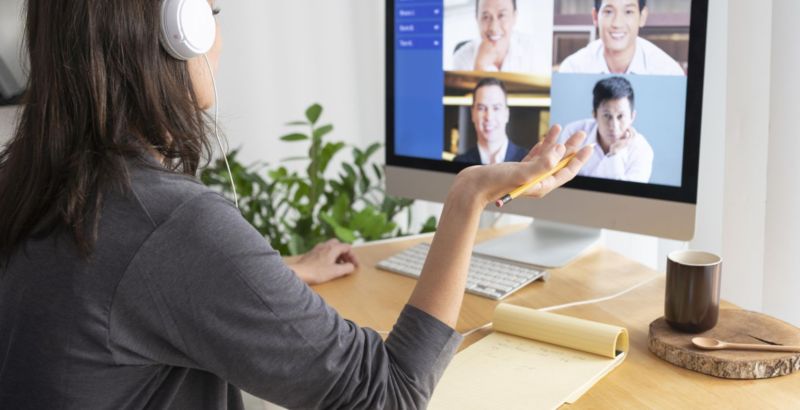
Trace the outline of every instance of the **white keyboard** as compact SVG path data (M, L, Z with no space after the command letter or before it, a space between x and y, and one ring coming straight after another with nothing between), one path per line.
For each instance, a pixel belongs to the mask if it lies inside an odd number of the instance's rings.
M520 264L504 261L473 253L470 264L467 278L466 291L470 293L496 300L500 300L530 283L540 278L547 279L547 272L535 268ZM420 276L430 245L426 243L421 243L377 263L378 268L416 278Z

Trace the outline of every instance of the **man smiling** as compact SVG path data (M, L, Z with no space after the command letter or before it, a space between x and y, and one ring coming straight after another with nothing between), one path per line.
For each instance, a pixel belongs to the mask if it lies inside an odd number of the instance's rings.
M536 71L535 65L536 47L533 38L514 30L517 20L517 9L516 0L476 0L476 16L480 38L466 42L454 52L453 70L469 70L491 72L497 71L531 73Z
M473 91L473 103L471 109L471 118L477 134L477 145L466 152L455 157L453 161L477 164L493 164L511 161L520 161L527 155L527 150L512 143L507 134L507 126L510 114L507 102L507 92L505 86L500 80L493 78L483 78L476 86Z
M600 38L565 59L560 65L559 72L564 73L635 74L654 75L685 75L684 71L674 59L651 42L639 37L639 29L645 26L648 15L646 0L596 0L592 13L593 21L599 32Z

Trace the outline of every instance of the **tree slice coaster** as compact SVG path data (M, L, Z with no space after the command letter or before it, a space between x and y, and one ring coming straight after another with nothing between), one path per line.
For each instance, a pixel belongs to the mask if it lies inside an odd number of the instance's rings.
M697 334L682 333L671 328L662 317L650 323L648 349L660 358L678 366L698 372L722 378L735 379L760 379L787 375L800 370L800 353L786 352L764 352L737 350L702 350L692 345L691 339L698 336L715 338L729 342L755 344L765 343L756 338L784 345L800 345L800 329L779 320L760 313L735 309L721 309L717 326L708 331Z

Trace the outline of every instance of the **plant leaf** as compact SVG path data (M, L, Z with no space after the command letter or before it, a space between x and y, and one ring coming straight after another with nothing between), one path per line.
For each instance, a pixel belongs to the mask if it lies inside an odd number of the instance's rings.
M366 162L367 158L362 151L357 148L353 148L353 156L355 165L359 166L363 166Z
M386 214L382 213L371 206L367 206L362 210L358 212L354 215L350 226L355 230L359 231L365 239L370 240L379 239L396 228L396 224L392 221L388 220Z
M324 214L320 214L320 219L329 225L333 230L338 239L344 242L348 243L352 243L357 239L353 231L338 224L331 215L323 213Z
M319 118L323 110L322 106L318 104L312 104L306 111L306 117L311 124L315 124Z
M269 172L268 174L271 179L275 179L276 180L285 177L288 173L288 172L286 168L281 166L281 167Z
M284 158L279 161L283 162L287 162L305 160L309 160L311 159L305 156L293 156L295 157L290 157Z
M291 133L293 134L288 134L280 137L280 140L289 142L307 140L309 139L307 135L300 133Z
M347 215L350 210L351 205L349 196L345 194L341 194L336 197L332 210L334 219L341 224L346 223Z
M303 249L305 248L305 244L303 239L300 235L292 234L288 244L289 255L297 255L303 253Z
M347 178L345 179L355 181L356 179L356 173L352 166L350 164L346 163L342 163L342 166L347 174Z
M314 104L305 110L306 120L288 122L287 126L307 127L280 137L284 141L310 141L308 155L285 158L281 161L310 161L304 166L291 170L281 163L273 164L257 162L246 165L237 160L240 148L233 150L228 154L233 180L240 195L241 214L262 236L272 243L273 248L285 255L296 255L307 251L315 245L335 236L346 242L378 239L412 233L412 200L392 197L385 193L385 172L379 162L372 159L382 146L379 142L370 144L363 150L352 146L352 155L334 163L336 156L346 145L342 141L323 142L323 138L332 133L334 126L330 124L317 125L323 112L322 105ZM212 162L200 175L202 182L231 199L232 194L225 163L221 158ZM421 228L422 232L436 230L436 217L430 217ZM331 179L326 179L325 174L336 175Z
M348 243L353 243L357 238L355 234L350 230L344 227L338 226L339 227L334 227L334 231L337 238L343 242Z
M343 142L337 142L335 143L328 143L323 146L322 151L320 157L320 170L323 174L327 168L330 161L345 145Z
M426 221L421 229L420 233L424 233L435 232L437 227L437 221L435 216L430 216Z
M381 144L379 143L372 143L366 150L364 154L366 160L367 159L371 156L380 148L381 148Z
M377 164L374 163L372 164L373 170L379 183L381 182L383 178L383 174L380 168Z
M360 184L360 188L362 193L366 194L369 190L370 184L371 186L371 181L369 177L365 171L364 171L363 167L359 166L358 168L359 174L361 177L359 182Z
M298 183L298 187L295 193L294 197L294 201L299 203L303 197L309 196L308 195L310 189L308 184L302 181Z
M333 125L329 124L322 126L314 130L313 135L314 138L317 139L321 138L329 133L333 130Z

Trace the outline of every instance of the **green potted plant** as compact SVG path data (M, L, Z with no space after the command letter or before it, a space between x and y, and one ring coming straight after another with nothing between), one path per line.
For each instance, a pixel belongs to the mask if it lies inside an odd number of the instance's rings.
M375 143L362 150L339 141L326 141L326 137L333 131L333 124L318 124L324 108L318 104L313 104L306 111L304 120L290 122L286 126L297 127L301 130L280 137L284 142L309 144L308 157L287 158L282 161L308 161L305 172L290 171L283 163L271 168L268 164L244 165L236 158L240 150L233 150L227 155L239 199L240 210L247 221L269 240L274 248L285 255L295 255L306 252L319 243L335 237L344 242L350 243L383 239L411 234L411 207L413 200L388 196L384 189L384 175L381 168L372 158L381 146ZM201 172L202 183L221 191L224 195L233 198L225 162L220 159ZM338 162L339 168L333 172L329 168L333 159L348 148L352 151L352 159ZM436 218L432 216L424 223L419 232L435 231ZM405 218L402 224L398 222L404 214Z

